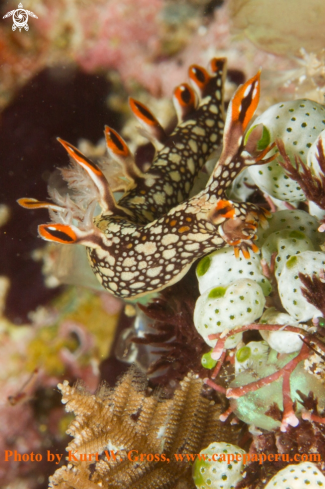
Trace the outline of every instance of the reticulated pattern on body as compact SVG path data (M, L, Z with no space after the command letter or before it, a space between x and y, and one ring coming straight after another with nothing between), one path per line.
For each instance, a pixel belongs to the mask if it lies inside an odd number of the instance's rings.
M123 166L129 181L123 197L117 202L102 171L79 151L68 143L60 140L78 167L82 167L90 177L97 194L97 199L89 200L84 206L78 201L64 198L52 192L56 204L28 199L20 199L19 203L27 208L48 207L54 224L39 225L39 234L46 240L67 244L79 243L86 246L93 271L104 287L118 297L133 298L161 289L178 281L186 272L194 261L215 249L227 246L235 246L237 255L241 249L245 257L249 257L249 249L257 251L254 241L257 227L260 221L264 225L267 211L249 203L237 203L227 200L226 191L236 177L245 167L257 163L265 163L276 156L264 159L274 144L261 151L255 150L260 134L258 126L245 138L246 129L254 114L259 100L259 73L238 88L229 105L225 125L223 121L222 82L225 59L213 59L210 64L212 75L202 68L194 65L188 71L201 100L197 105L197 96L189 86L184 84L175 90L174 101L181 122L168 138L155 118L142 104L131 99L130 104L133 111L143 125L150 139L154 139L158 148L157 154L149 171L143 174L136 166L126 143L113 129L105 128L108 150ZM188 198L196 175L207 159L220 143L224 126L222 153L206 186L198 195ZM93 219L96 203L101 205L102 213Z

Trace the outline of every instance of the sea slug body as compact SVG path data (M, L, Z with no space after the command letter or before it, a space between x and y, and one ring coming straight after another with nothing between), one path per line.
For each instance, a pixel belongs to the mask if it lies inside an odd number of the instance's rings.
M225 125L223 121L223 83L225 60L221 58L210 61L210 74L203 68L193 65L188 72L196 93L185 83L174 91L174 100L180 122L172 134L167 137L163 129L155 118L144 105L131 99L129 105L144 127L149 138L155 142L157 154L151 167L145 174L136 167L125 141L112 129L106 128L105 133L109 152L123 167L129 183L125 188L125 195L117 202L102 171L77 149L65 141L59 140L69 154L75 166L83 168L91 179L97 194L97 202L92 199L82 208L79 203L52 192L55 204L25 198L18 200L21 205L28 208L47 207L54 223L39 225L39 234L46 240L67 244L79 243L86 246L90 263L95 274L104 287L116 296L124 298L135 298L150 292L159 290L180 280L195 260L216 249L231 245L235 247L236 255L241 250L245 257L249 257L249 248L258 251L254 241L258 224L265 223L268 211L249 203L237 203L227 200L226 191L236 176L246 167L256 163L266 163L275 157L263 159L274 145L269 145L261 151L256 150L259 127L247 137L243 137L258 104L260 83L258 74L238 88L229 105ZM196 176L208 158L224 140L222 153L206 186L198 195L188 198ZM93 217L95 206L98 201L102 210L100 215Z

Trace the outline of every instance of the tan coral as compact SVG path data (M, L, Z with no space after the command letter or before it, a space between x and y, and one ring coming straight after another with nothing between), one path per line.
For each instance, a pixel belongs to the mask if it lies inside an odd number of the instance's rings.
M102 385L96 395L89 395L80 384L72 388L66 381L59 385L67 411L75 411L76 417L68 429L68 434L74 436L67 449L74 455L69 458L74 459L68 466L58 469L50 479L50 488L73 488L77 489L100 487L141 489L179 487L184 484L189 488L194 487L191 474L191 466L189 461L177 462L174 454L195 454L215 440L237 439L237 431L229 428L218 420L222 407L202 395L204 387L202 380L190 372L181 383L172 399L165 399L161 390L151 392L142 373L131 367L114 390ZM142 453L159 455L159 461L149 461L145 458L143 462L133 460L127 456L131 449L134 457ZM80 461L80 454L98 453L98 460ZM107 459L108 448L119 451L116 461ZM161 460L164 453L167 461Z

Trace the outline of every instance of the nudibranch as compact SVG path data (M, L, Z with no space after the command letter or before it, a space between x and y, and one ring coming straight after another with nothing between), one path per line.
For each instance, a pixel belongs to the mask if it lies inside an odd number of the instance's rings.
M254 242L257 226L266 222L268 211L250 203L230 202L225 192L234 179L245 167L258 163L266 163L276 157L264 158L275 145L270 143L263 151L257 151L256 144L260 136L259 126L246 135L246 130L258 105L260 89L259 73L238 88L228 107L225 124L223 108L223 85L225 66L225 58L215 58L210 63L210 73L200 66L192 65L189 70L189 77L194 89L185 83L174 89L174 102L179 119L176 129L168 137L157 120L141 102L130 99L131 109L144 127L145 132L158 149L150 170L144 173L138 169L124 140L113 129L106 127L105 132L108 151L122 166L128 181L122 198L116 203L113 191L100 168L69 143L59 139L70 156L73 167L62 172L73 188L79 187L86 203L79 197L62 196L56 191L51 192L54 203L42 202L29 198L18 199L19 204L30 209L47 207L54 223L39 225L39 234L45 240L66 244L78 243L86 246L91 267L106 290L121 298L133 298L165 288L181 279L195 260L216 249L234 245L237 255L240 249L245 257L249 257L249 250L258 251ZM198 195L189 198L193 183L200 169L222 143L222 153L206 186ZM85 198L87 186L79 174L84 170L90 179L88 184L94 187L95 196ZM97 202L102 212L94 218Z

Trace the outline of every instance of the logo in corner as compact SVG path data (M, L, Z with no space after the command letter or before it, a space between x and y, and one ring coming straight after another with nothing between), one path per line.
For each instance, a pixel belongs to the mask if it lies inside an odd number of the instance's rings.
M29 30L28 21L28 16L35 17L33 18L38 18L34 13L28 10L23 9L23 7L22 3L19 3L18 8L7 13L3 16L3 19L7 18L11 16L12 16L13 20L12 30L14 31L18 28L20 32L23 27L27 32Z

